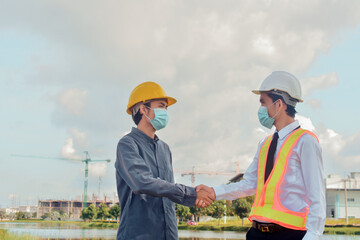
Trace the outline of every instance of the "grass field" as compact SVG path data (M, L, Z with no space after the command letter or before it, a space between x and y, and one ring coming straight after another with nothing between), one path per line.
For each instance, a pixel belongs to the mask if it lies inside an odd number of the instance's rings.
M15 240L38 240L39 238L33 236L25 235L18 235L13 233L9 233L8 231L4 229L0 229L0 240L10 240L8 239Z

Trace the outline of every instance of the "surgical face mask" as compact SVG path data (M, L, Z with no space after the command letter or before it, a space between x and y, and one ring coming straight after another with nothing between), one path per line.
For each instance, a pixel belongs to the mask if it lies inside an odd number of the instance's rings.
M272 117L271 118L268 114L268 107L262 106L261 105L258 111L258 117L261 124L265 127L271 129L272 125L273 126L275 119L274 119L277 114L278 114L280 110ZM277 102L276 100L271 106Z
M160 108L151 108L146 106L147 108L152 109L153 109L155 115L154 119L150 119L145 113L145 115L150 121L150 122L155 129L158 130L162 129L163 128L167 125L168 121L168 113L166 109Z

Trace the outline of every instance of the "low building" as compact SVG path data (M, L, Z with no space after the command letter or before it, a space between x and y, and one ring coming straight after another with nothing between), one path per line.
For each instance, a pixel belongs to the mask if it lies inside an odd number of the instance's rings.
M5 208L5 213L8 214L14 213L14 214L18 212L19 212L19 208L17 207L12 207L8 208Z
M19 206L19 208L18 208L20 212L36 213L38 208L37 206L33 206L27 205L29 206Z
M339 175L334 174L330 175L329 174L325 180L326 182L326 199L327 203L326 212L326 218L346 218L346 214L350 218L360 218L360 172L352 172L347 178L343 178Z

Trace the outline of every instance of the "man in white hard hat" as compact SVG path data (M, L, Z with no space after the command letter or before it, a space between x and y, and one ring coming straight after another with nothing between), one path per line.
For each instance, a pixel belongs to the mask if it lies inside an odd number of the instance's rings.
M302 102L300 83L297 78L288 72L280 71L275 71L266 78L261 85L259 90L253 90L254 93L260 95L260 107L258 113L259 120L262 125L270 129L274 125L276 129L274 134L266 138L259 143L257 152L253 161L245 173L243 179L239 182L226 185L216 186L212 188L202 185L197 187L197 191L201 189L215 195L217 200L222 199L233 200L256 194L255 200L249 218L252 223L252 228L248 231L246 239L251 240L283 240L287 239L292 240L302 239L309 240L319 239L323 232L326 214L325 189L323 174L322 152L317 137L311 132L300 128L299 122L294 119L296 111L295 107L298 102Z
M131 132L120 139L117 148L116 172L117 188L121 210L120 223L117 236L117 240L147 240L151 239L162 240L178 240L177 225L174 202L180 204L187 206L194 206L200 199L202 203L201 206L208 206L216 199L204 191L196 192L194 188L180 184L174 183L171 152L168 145L157 137L156 131L165 128L168 122L168 118L167 107L177 102L175 98L167 96L164 90L159 84L152 82L144 82L135 88L130 95L126 112L132 115L132 119L137 126L132 128Z

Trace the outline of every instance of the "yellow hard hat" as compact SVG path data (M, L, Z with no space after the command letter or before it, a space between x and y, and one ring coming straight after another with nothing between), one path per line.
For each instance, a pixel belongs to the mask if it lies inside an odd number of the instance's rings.
M154 99L167 99L168 103L168 107L169 106L177 102L177 100L173 98L166 95L166 93L162 87L158 84L154 82L144 82L139 85L132 91L130 95L129 100L127 107L127 113L131 115L131 113L130 108L134 106L136 104L140 102L143 102Z

